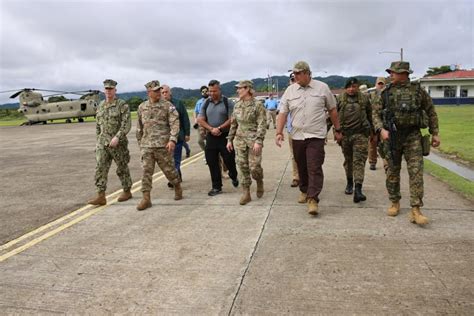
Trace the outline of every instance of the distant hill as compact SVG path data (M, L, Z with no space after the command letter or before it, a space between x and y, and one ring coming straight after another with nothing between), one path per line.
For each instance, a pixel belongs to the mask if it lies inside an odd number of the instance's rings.
M175 98L179 99L200 98L200 93L199 88L195 89L186 89L178 87L172 88L172 93ZM321 77L315 77L314 79L324 82L331 88L343 88L347 77L339 76L333 75L335 76ZM232 81L221 84L221 89L224 95L229 96L235 95L235 86L238 81ZM147 97L146 91L137 91L133 92L117 93L118 97L127 100L134 96L146 99ZM288 84L288 76L273 76L273 82L278 82L278 86L280 91L284 90ZM363 82L368 82L371 87L375 84L376 77L372 76L360 75L356 77ZM258 90L267 85L266 78L257 78L252 80L256 89ZM8 103L0 105L0 109L15 109L19 107L19 103Z

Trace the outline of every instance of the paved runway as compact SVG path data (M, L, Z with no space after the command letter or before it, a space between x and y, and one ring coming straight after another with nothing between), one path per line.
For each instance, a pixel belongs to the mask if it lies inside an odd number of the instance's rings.
M298 189L290 188L291 174L287 146L279 150L273 143L274 130L269 130L263 153L266 192L263 198L257 199L252 185L252 202L245 206L239 206L240 189L233 188L229 181L225 182L223 194L211 198L206 194L210 187L209 173L199 154L187 161L183 171L184 200L175 201L161 174L156 174L152 193L153 207L143 212L134 210L140 195L124 203L115 202L116 193L109 196L109 206L98 208L87 207L72 193L43 202L43 209L55 209L57 201L76 200L75 212L35 231L0 247L0 314L112 314L216 314L220 315L253 314L325 314L329 315L406 314L439 314L470 315L474 309L474 208L472 202L449 190L446 185L429 176L425 176L425 213L432 221L426 228L420 228L408 222L408 197L406 169L402 177L402 212L396 219L385 216L387 204L383 170L367 171L364 190L369 200L356 205L343 191L345 183L340 149L330 141L326 147L325 184L320 205L321 214L316 219L307 214L305 205L297 204ZM78 126L82 137L68 134L83 151L90 151L83 157L91 160L83 168L93 166L92 144L90 126ZM93 192L91 168L90 177L79 181L74 176L70 183L88 182L76 192L85 196ZM63 145L53 144L43 135L42 147L57 149L71 146L65 137ZM28 176L39 187L43 187L36 171ZM47 162L55 155L36 154ZM51 190L47 187L42 196L47 197ZM22 172L19 168L9 176Z

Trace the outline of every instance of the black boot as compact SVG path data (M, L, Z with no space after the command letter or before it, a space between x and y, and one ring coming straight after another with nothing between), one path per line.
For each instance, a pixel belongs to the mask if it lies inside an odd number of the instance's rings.
M365 201L366 200L366 196L362 194L362 184L355 184L355 188L354 195L353 199L354 203L357 203L361 201Z
M344 193L349 195L353 193L353 178L347 178L347 183L345 191L346 192Z

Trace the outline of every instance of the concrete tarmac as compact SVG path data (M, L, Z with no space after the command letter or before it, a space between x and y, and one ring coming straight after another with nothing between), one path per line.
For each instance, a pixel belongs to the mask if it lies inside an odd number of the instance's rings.
M351 196L344 195L345 179L340 148L330 141L326 147L325 182L320 204L320 215L313 217L307 214L305 205L296 203L299 189L290 187L291 167L287 143L281 150L274 145L274 130L269 130L263 153L266 193L260 200L255 197L256 184L252 186L252 202L244 206L237 204L242 190L233 188L229 180L224 180L224 194L209 198L210 176L200 154L189 160L183 171L186 176L183 183L184 200L173 201L173 191L165 188L166 180L157 173L152 193L153 207L142 212L134 210L140 194L125 203L116 203L112 196L107 207L82 209L67 219L0 248L0 314L199 314L206 315L275 314L379 315L422 314L472 315L474 307L474 207L472 202L453 192L444 184L425 174L425 213L432 221L423 229L408 222L409 200L406 169L402 168L402 213L394 219L385 215L388 204L382 168L366 172L364 191L368 198L366 202L354 204Z

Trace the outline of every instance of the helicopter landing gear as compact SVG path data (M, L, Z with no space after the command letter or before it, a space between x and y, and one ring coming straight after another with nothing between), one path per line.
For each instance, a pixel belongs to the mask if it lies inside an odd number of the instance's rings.
M47 121L43 121L42 124L45 125L47 124Z
M82 118L78 118L78 122L81 123L85 122L84 121L84 119Z
M66 119L66 123L71 123L72 122L71 119Z

